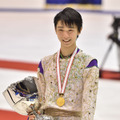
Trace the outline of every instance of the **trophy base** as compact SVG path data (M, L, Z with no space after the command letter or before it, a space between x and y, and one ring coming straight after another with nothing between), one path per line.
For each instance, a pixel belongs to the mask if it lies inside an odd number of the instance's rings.
M53 120L53 117L45 115L37 115L35 119L36 120Z

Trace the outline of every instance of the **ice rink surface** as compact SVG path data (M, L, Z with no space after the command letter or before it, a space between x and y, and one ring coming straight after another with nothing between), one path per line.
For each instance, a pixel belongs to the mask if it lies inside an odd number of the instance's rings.
M24 61L29 62L39 63L39 61L45 56L55 53L60 47L60 45L54 30L53 21L54 16L59 11L45 11L44 10L37 12L0 12L0 60ZM107 39L108 35L113 32L111 25L113 22L113 15L109 14L93 12L80 12L83 17L83 29L77 41L77 46L85 52L97 58L99 62L99 67L101 64L104 56L106 52L112 41ZM95 120L120 120L120 81L111 80L107 80L99 79L99 87L96 110ZM0 109L7 109L12 110L8 104L1 93L7 88L8 84L9 85L14 82L21 80L27 76L37 76L36 72L24 71L8 69L4 69L0 68ZM104 69L114 70L118 70L118 66L117 51L116 44L114 44L112 49L105 64Z

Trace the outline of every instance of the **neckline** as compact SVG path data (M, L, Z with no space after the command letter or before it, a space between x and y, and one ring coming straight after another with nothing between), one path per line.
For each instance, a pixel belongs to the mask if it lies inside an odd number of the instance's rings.
M60 54L60 58L63 59L67 59L71 57L73 55L71 54L67 56L63 56L61 52Z
M71 54L67 56L63 56L61 52L60 54L60 59L71 59L69 58L73 55ZM77 47L77 53L80 51L79 47L78 49ZM76 55L77 55L78 54L76 54Z

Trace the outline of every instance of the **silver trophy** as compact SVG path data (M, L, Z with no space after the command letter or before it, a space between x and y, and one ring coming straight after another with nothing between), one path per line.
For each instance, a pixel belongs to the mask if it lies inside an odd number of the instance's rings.
M3 92L3 94L9 104L14 110L15 111L20 114L24 115L33 114L36 116L35 119L36 120L52 120L54 119L50 116L48 116L42 113L40 114L37 113L38 110L40 110L41 105L38 99L37 87L36 86L34 79L34 77L29 76L31 77L27 77L23 80L12 84Z

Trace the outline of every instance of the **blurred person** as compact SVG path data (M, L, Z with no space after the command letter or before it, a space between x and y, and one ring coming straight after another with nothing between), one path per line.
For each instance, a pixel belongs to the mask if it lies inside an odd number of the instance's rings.
M98 89L98 85L99 71L97 63L97 59L89 55L84 53L82 50L77 47L76 42L76 41L80 34L82 29L82 26L83 22L82 17L79 12L78 12L74 9L67 7L61 11L54 17L54 21L55 31L58 38L61 44L60 49L59 51L52 55L43 58L40 62L38 68L38 79L34 79L37 86L39 96L39 100L41 105L40 109L38 110L39 114L43 114L47 115L52 116L54 120L93 120L94 118L96 103L97 93ZM33 115L29 114L28 120L33 120L35 119L35 115Z

